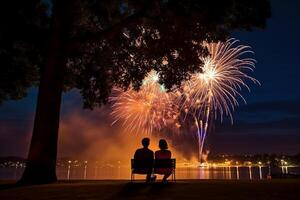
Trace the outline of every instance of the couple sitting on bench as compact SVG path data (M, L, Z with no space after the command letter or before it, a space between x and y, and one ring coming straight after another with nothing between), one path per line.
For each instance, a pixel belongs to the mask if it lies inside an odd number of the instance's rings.
M166 141L167 140L161 139L159 142L159 146L160 150L156 151L155 153L151 150L148 147L150 143L150 139L145 137L142 141L143 148L137 149L134 155L134 160L132 160L132 180L133 178L133 174L147 174L146 178L146 182L154 182L156 178L157 177L153 174L159 174L164 175L162 182L167 182L167 179L173 172L174 176L175 176L174 171L173 171L175 167L175 159L171 159L171 151L168 150L168 145ZM174 179L176 177L171 177Z

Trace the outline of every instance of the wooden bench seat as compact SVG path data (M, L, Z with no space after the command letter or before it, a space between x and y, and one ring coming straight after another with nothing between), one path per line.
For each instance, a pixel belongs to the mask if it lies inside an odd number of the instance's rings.
M176 180L175 173L176 163L176 159L161 159L147 160L143 160L131 159L131 181L134 181L135 179L134 175L137 174L147 174L148 172L154 174L158 171L160 171L156 169L172 169L171 179L174 183Z

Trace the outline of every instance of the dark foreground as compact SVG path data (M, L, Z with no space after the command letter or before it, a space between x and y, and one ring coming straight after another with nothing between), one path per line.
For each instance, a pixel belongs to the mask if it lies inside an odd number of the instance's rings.
M293 199L295 200L300 199L300 179L285 179L287 180L255 181L238 181L216 180L207 180L191 181L193 180L181 181L181 180L176 183L163 184L157 183L150 185L139 183L132 184L127 181L69 181L71 182L62 181L55 184L35 186L17 187L6 182L0 182L0 200L26 199L30 200L33 199L45 200L56 199L65 199L69 200L80 199L98 200L129 199L139 200L154 199L166 200L173 199L183 200L190 199L203 199L207 200L212 199L249 199L262 200Z

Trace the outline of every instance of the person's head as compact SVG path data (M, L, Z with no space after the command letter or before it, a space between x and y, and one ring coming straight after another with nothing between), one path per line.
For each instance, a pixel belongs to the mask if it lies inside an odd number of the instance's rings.
M168 149L168 145L166 140L164 139L160 139L159 142L159 147L161 150L165 150Z
M143 147L147 148L148 147L150 143L150 139L148 138L144 138L143 137L142 142Z

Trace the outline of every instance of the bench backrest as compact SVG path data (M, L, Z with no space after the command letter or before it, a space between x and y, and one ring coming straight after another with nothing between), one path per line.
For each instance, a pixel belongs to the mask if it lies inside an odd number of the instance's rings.
M175 159L155 159L154 164L154 169L163 168L171 168L175 169L176 161Z
M152 159L145 159L141 160L137 159L131 159L131 168L134 169L142 169L153 168L153 166L154 160Z
M146 160L131 159L131 169L138 169L153 168L157 169L158 168L171 168L175 169L176 165L176 159L162 159L148 160L144 159Z

